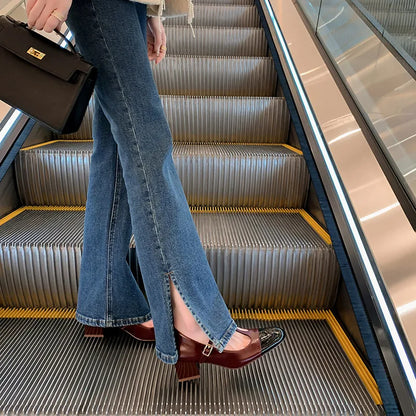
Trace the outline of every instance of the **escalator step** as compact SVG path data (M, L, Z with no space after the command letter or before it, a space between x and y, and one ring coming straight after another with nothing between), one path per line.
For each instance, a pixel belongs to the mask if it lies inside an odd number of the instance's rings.
M218 27L260 27L260 19L256 7L253 5L226 5L204 4L195 4L194 9L194 13L195 17L193 23L195 27L205 26ZM168 18L164 22L164 26L175 25L187 25L187 16Z
M9 416L34 414L43 415L170 415L174 414L205 415L384 415L383 409L375 404L331 329L329 320L308 318L303 319L259 320L252 319L236 320L241 327L281 326L288 335L280 345L256 361L241 369L233 370L202 363L200 381L178 383L173 366L165 365L155 357L152 343L139 342L116 329L108 329L104 339L84 339L81 325L73 319L0 319L1 350L7 360L0 360L0 414Z
M172 56L168 56L158 65L152 63L153 74L160 94L177 95L193 95L254 96L270 96L274 95L277 79L272 58L264 57L250 57L240 58L218 57Z
M262 28L216 28L198 27L194 28L195 38L193 38L190 26L166 26L165 30L168 41L168 54L177 55L233 56L267 56L267 42Z
M213 4L224 5L254 5L254 0L194 0L193 3L197 5L204 4L215 5Z
M206 145L174 144L173 153L174 161L189 204L196 206L236 206L286 208L301 208L305 201L308 189L309 175L304 159L301 154L281 145L230 145L220 144ZM16 176L20 197L24 205L86 205L90 159L94 143L85 141L56 141L27 150L22 150L15 162Z
M213 212L193 210L193 217L208 259L219 287L229 307L330 308L334 301L339 281L339 268L329 239L303 210L264 210L254 209ZM19 307L72 307L76 305L78 279L82 248L84 213L82 209L74 210L63 207L55 209L48 207L40 208L28 207L1 220L0 232L0 305Z
M174 140L178 142L200 142L207 143L211 142L244 143L254 142L259 143L283 143L287 142L289 131L290 117L285 99L280 97L211 97L161 96L163 106ZM92 139L92 134L91 130L94 101L92 99L90 105L80 129L77 133L60 136L66 139Z

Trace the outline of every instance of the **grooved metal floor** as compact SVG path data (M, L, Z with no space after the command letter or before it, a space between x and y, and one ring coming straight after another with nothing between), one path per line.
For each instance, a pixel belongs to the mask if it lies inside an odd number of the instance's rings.
M383 410L375 405L327 324L325 320L261 321L247 320L238 322L242 326L281 326L288 333L285 341L277 348L255 362L239 370L231 370L209 365L201 365L201 380L178 384L173 366L166 365L155 358L152 344L138 342L117 330L112 330L104 340L82 338L82 326L73 319L0 319L0 415L104 415L160 415L181 414L204 415L224 414L229 415L369 415L383 415Z

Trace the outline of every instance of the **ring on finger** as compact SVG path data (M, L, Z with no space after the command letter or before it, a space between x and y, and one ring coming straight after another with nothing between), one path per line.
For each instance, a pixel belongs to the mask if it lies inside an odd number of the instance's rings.
M59 13L57 9L54 9L51 13L50 15L55 17L56 18L61 22L64 22L66 20L64 16L60 13Z
M162 45L160 49L162 50L160 51L167 51L167 47L164 45Z

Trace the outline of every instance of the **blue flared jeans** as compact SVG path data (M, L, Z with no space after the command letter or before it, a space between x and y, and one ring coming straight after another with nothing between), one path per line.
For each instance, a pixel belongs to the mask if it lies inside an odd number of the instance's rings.
M172 157L172 137L166 120L147 56L146 31L146 6L129 0L73 0L67 23L74 35L79 51L98 68L98 78L95 90L95 110L93 124L93 149L85 217L84 240L76 317L81 323L93 326L110 327L141 323L152 318L155 326L157 357L167 363L175 363L178 357L174 333L170 287L171 280L198 323L217 348L222 351L236 329L236 325L230 315L216 284L196 230ZM142 293L126 261L131 234L135 236L136 250L147 298Z

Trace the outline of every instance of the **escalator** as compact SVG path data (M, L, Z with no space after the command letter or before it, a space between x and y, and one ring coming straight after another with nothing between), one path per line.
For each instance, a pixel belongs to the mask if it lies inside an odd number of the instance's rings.
M74 319L82 246L82 237L90 158L92 153L91 119L93 100L78 134L49 137L37 144L23 147L15 161L14 170L21 207L0 219L0 415L29 414L138 414L192 414L385 415L376 383L366 364L365 354L345 330L337 315L336 306L343 292L340 271L330 238L321 216L309 212L315 196L307 166L297 139L256 8L250 0L217 4L200 1L195 4L195 40L184 18L167 19L168 55L162 63L152 68L174 139L173 157L203 245L218 285L239 327L280 326L288 333L283 343L259 360L239 370L231 370L209 365L201 365L201 380L194 382L177 383L174 368L156 360L153 345L135 341L116 329L106 329L105 339L84 339L82 328ZM133 237L126 259L140 281Z

